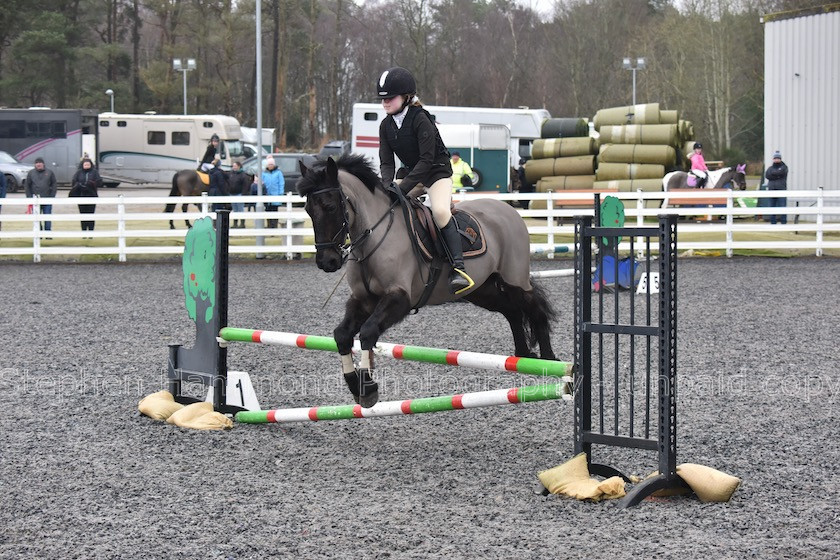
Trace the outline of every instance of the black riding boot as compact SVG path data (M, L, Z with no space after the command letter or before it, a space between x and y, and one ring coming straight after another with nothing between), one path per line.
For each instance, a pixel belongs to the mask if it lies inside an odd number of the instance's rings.
M454 294L471 286L473 283L465 271L461 241L454 219L452 217L445 227L441 229L442 236L451 257L453 269L450 273L449 280L449 286L450 292Z

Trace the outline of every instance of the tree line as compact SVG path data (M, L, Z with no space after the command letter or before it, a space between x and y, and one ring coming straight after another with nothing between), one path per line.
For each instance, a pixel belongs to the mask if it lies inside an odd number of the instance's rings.
M556 0L552 7L529 5L527 0L368 0L261 0L263 126L276 128L279 149L313 150L329 139L350 139L352 104L375 100L375 83L383 69L400 64L415 73L422 103L467 106L547 108L554 117L591 117L601 108L631 104L632 74L621 67L623 57L645 57L645 68L636 72L636 102L657 102L692 122L709 158L761 160L763 151L763 32L760 15L804 6L802 1L700 0ZM232 114L244 125L256 126L256 0L5 0L0 16L0 107L46 106L110 110L106 89L113 89L116 112L183 112L183 74L173 68L173 58L195 58L198 69L187 73L188 112Z

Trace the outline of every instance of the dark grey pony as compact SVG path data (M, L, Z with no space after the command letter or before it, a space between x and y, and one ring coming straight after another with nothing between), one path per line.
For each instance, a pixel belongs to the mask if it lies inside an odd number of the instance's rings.
M378 386L372 379L372 350L383 332L406 317L418 303L429 275L429 265L415 257L403 214L380 183L380 179L369 161L360 155L348 154L335 161L331 158L309 169L301 163L302 178L297 185L299 194L306 197L305 209L313 221L317 266L327 272L335 272L347 264L346 275L351 291L344 317L334 331L346 381L357 402L368 408L378 401ZM530 241L525 222L511 206L497 200L480 198L459 203L456 208L468 212L480 222L487 247L485 254L465 261L467 271L476 285L461 295L450 295L446 281L438 282L428 301L431 305L462 299L489 310L502 313L509 322L514 341L515 355L534 357L533 347L538 343L541 359L555 359L550 340L551 324L557 317L545 293L530 279ZM362 350L361 365L355 367L351 353L354 336L358 333ZM449 271L447 265L440 276L445 279Z
M730 183L739 190L746 190L746 183L745 174L746 164L739 164L735 166L722 168L718 170L708 172L708 180L703 188L721 188ZM666 174L663 178L663 190L666 191L676 188L695 188L689 186L687 182L688 173L681 171L677 171Z
M176 172L172 180L172 187L168 196L174 197L187 196L199 196L203 193L209 191L209 186L202 181L197 171L188 169ZM223 172L225 179L225 196L229 191L229 172ZM171 203L166 205L165 212L169 213L173 213L176 207L176 203ZM182 203L182 212L186 213L190 203ZM176 229L173 220L170 220L170 229ZM191 227L189 220L185 220L187 228Z

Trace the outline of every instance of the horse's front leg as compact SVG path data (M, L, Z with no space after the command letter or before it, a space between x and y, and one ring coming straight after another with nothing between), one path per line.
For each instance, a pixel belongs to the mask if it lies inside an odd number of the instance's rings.
M361 349L361 357L356 379L358 384L356 388L359 394L359 404L366 408L373 406L378 400L378 384L372 379L373 365L373 349L382 333L395 324L405 318L411 309L410 301L406 292L400 288L387 294L379 300L373 312L361 326L359 334Z
M369 317L374 305L373 301L362 301L352 296L346 303L344 318L334 330L333 334L341 360L342 372L356 403L359 403L359 395L360 379L353 360L352 351L354 337L359 331L361 326Z
M182 206L182 212L187 214L188 210L189 203L184 203ZM185 221L187 228L191 228L191 224L190 221L185 219Z

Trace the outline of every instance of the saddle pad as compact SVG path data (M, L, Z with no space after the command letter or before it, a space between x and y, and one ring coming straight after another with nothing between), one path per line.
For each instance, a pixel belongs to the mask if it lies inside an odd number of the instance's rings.
M209 178L209 174L200 171L196 171L196 172L200 179L202 183L209 186L210 183Z
M443 255L442 250L437 247L441 243L436 232L434 241L428 228L433 224L430 209L423 204L412 205L412 210L409 214L411 223L409 225L417 241L422 254L426 260L431 261L435 255ZM474 216L464 211L455 209L452 214L461 239L464 259L478 257L486 252L486 246L481 226Z

